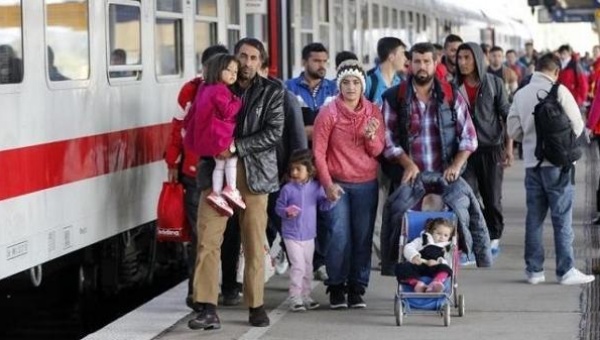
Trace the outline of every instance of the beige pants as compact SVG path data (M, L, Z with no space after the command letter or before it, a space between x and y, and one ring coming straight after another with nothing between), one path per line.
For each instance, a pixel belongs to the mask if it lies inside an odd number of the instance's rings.
M264 241L266 236L267 210L267 194L254 194L250 192L246 180L246 173L241 159L237 167L237 186L245 203L248 208L239 211L241 240L245 255L245 263L243 289L244 301L248 307L258 307L263 305L264 289ZM226 227L227 217L223 217L207 203L206 198L210 193L211 188L202 192L199 205L197 229L198 237L196 266L194 280L194 301L202 303L210 303L216 305L218 300L219 288L220 253L223 240L223 234Z

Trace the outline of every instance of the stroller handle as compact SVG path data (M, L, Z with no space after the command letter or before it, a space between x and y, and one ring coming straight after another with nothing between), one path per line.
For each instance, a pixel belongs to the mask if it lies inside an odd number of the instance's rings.
M448 186L448 182L447 181L444 177L442 173L429 171L425 171L420 173L420 180L425 184L438 184L442 186L442 187L446 187Z

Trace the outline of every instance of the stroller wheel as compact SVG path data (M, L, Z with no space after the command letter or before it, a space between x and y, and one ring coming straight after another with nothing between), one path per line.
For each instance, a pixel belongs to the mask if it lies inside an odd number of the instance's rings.
M459 296L458 294L458 315L459 317L463 317L465 314L465 306L464 295L460 294Z
M402 326L403 322L404 307L402 302L401 301L397 296L394 300L394 312L396 320L396 325L398 326Z
M450 324L451 319L450 310L450 305L448 304L446 304L442 312L444 320L444 326L448 327Z

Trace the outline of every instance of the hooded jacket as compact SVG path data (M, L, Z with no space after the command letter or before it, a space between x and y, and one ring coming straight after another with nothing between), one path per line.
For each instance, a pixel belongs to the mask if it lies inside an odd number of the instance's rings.
M507 93L502 80L494 75L487 73L483 52L478 44L471 42L459 45L457 55L462 50L470 50L473 54L475 62L475 70L480 81L480 85L477 94L476 101L474 107L470 107L470 113L476 129L480 148L502 146L504 141L506 121L510 106ZM457 67L455 79L455 83L465 98L469 98L464 85L465 76L461 74L459 66Z

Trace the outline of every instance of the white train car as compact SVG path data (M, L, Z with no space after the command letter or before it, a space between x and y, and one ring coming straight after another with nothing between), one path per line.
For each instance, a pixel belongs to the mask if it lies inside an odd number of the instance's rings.
M176 96L182 84L198 74L200 54L209 44L222 43L231 48L240 37L251 36L263 40L268 48L272 74L286 79L297 74L301 68L300 51L307 42L321 41L328 47L332 57L341 50L352 50L368 65L374 62L377 39L387 35L399 36L410 45L420 41L440 41L450 32L464 35L469 40L482 36L482 30L490 29L490 22L474 9L460 7L447 0L67 0L0 0L0 282L21 272L30 275L33 283L38 284L54 259L68 259L81 266L76 280L85 285L96 286L99 277L118 286L121 273L118 266L146 263L146 273L151 273L155 247L152 227L161 183L166 177L166 168L162 159L173 113L177 111ZM507 41L522 45L509 34Z

